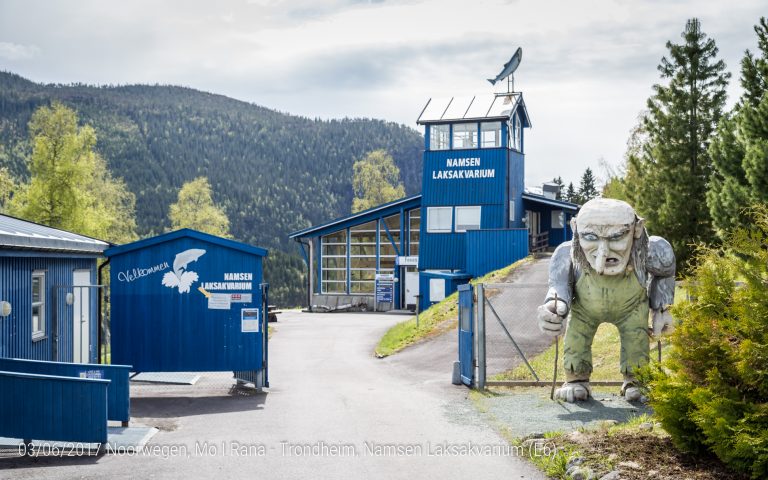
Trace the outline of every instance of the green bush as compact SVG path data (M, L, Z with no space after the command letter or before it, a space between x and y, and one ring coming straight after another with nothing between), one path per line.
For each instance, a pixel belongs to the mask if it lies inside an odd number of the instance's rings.
M662 367L652 370L649 375L650 402L677 447L687 452L702 453L712 452L733 469L748 473L754 478L768 478L768 207L759 206L752 209L753 225L749 230L736 230L723 247L699 249L692 275L687 281L691 299L676 304L672 311L680 323L671 338L672 348Z

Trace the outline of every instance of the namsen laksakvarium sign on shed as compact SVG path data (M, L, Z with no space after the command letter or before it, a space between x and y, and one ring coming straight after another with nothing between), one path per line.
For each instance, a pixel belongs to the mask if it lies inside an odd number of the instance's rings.
M267 250L188 229L170 233L109 249L104 254L110 258L111 300L111 358L113 363L133 365L135 372L212 371L261 371L266 365L266 345L262 290L262 262Z

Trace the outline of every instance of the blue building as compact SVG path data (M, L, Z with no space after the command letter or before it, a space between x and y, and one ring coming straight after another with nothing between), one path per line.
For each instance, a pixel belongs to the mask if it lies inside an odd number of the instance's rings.
M429 99L417 122L424 127L424 139L422 193L294 233L289 236L298 242L309 267L309 304L322 306L359 305L386 310L415 307L418 295L422 309L452 293L459 284L519 260L533 251L543 251L572 237L568 220L579 210L577 205L559 200L546 183L542 195L525 191L525 132L532 124L521 92L505 92L463 98ZM382 285L392 288L391 298L381 292Z
M267 344L264 289L262 283L262 266L267 250L231 240L188 229L177 231L108 249L104 253L110 259L111 321L111 351L113 363L132 365L135 372L232 371L241 379L254 383L257 387L266 386Z
M66 362L93 363L98 360L98 314L97 259L110 244L102 241L0 214L0 357Z

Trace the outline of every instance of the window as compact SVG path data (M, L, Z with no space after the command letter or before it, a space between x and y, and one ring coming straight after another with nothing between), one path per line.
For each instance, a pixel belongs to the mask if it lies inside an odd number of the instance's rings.
M453 149L460 149L477 148L478 144L478 129L476 123L462 123L453 125Z
M450 125L433 125L429 127L430 133L430 150L445 150L449 149L449 139Z
M427 207L427 232L434 233L449 233L452 231L453 213L453 207Z
M521 151L522 137L522 130L521 121L518 113L515 113L514 117L510 119L509 126L509 138L508 140L509 148L516 150Z
M379 244L380 251L379 266L379 273L384 274L394 274L395 264L397 255L397 251L390 240L384 225L388 227L393 240L399 250L400 244L400 215L396 214L385 218L381 220Z
M510 199L509 204L509 221L514 222L515 220L515 201Z
M501 146L501 121L496 122L485 122L481 123L481 148L493 148Z
M561 211L552 211L551 215L551 228L564 228L565 224L565 215L564 211L560 210Z
M322 271L321 288L321 293L346 293L347 271L347 230L342 230L321 238L321 267Z
M32 275L32 338L35 339L45 337L45 273L36 271Z
M456 206L456 219L455 232L464 232L468 230L480 229L481 217L481 206Z
M376 270L376 222L373 221L350 228L350 293L373 293Z
M408 212L409 224L409 244L408 255L415 256L419 254L420 223L420 209L413 209Z

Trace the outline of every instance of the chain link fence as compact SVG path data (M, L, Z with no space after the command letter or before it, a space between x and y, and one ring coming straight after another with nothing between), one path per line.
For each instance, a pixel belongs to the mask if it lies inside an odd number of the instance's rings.
M484 319L484 329L478 331L478 342L484 342L484 349L478 349L479 356L484 353L485 361L480 361L478 366L485 367L485 378L490 381L508 380L514 377L520 377L521 368L525 368L523 375L527 380L536 381L542 378L543 372L537 372L527 363L527 359L545 350L552 342L552 338L541 334L536 321L536 311L545 296L547 289L547 284L498 283L500 284L483 284L478 290L478 310L480 322Z

